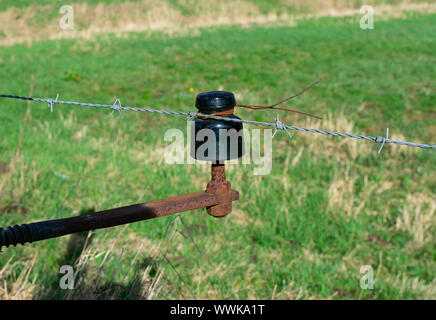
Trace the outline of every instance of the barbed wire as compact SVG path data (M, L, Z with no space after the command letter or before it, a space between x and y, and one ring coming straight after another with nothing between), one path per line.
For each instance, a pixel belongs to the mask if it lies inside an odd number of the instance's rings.
M11 95L0 95L0 98L8 98L47 103L49 108L53 111L53 105L58 104L73 105L86 107L105 108L112 109L111 115L117 110L121 118L121 110L154 113L170 115L183 115L187 116L186 120L191 120L197 117L205 117L219 120L242 123L265 126L271 127L275 128L274 136L278 130L284 131L291 137L288 130L290 130L322 134L345 138L352 138L370 141L382 144L378 152L380 153L385 144L395 144L426 149L431 149L436 150L436 145L423 144L389 139L389 128L387 128L386 137L378 136L370 136L360 135L317 129L313 129L301 127L285 125L279 120L279 116L277 115L275 123L256 121L220 116L208 115L195 112L175 111L149 108L127 107L122 105L120 99L117 98L113 105L101 104L96 104L68 101L64 101L58 100L59 96L54 99L24 97Z

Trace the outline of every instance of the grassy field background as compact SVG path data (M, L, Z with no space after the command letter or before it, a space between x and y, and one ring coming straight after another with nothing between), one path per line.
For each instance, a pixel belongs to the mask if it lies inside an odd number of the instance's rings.
M228 165L227 176L241 196L229 217L214 220L203 210L6 249L0 255L0 299L86 298L155 299L177 298L346 299L436 299L436 180L434 151L386 145L378 157L378 144L296 132L291 140L281 132L274 140L273 165L271 175L253 176L253 165ZM311 6L302 1L252 1L209 2L211 8L197 1L169 1L158 4L148 1L107 1L104 5L94 1L70 1L75 10L76 31L65 35L58 27L60 1L40 1L37 8L24 1L2 1L0 7L0 93L53 98L59 93L60 99L111 104L118 96L124 105L193 111L195 96L200 92L219 89L235 92L240 103L269 104L321 78L321 83L288 105L324 117L320 122L284 112L279 118L286 124L376 136L383 135L387 126L393 139L435 144L436 124L436 53L434 3L387 1L370 1L385 14L375 16L375 30L360 30L359 1L314 2ZM187 129L184 118L124 112L122 118L109 116L109 111L56 105L52 114L45 104L0 100L0 227L64 217L203 190L209 180L209 165L167 165L164 160L164 132L171 128ZM76 290L59 290L59 267L67 263L76 267ZM361 265L372 265L376 280L374 290L360 290ZM262 121L274 121L272 112L237 110L240 117ZM121 9L140 7L133 18L132 11ZM118 21L135 21L129 28ZM149 15L159 8L160 16Z

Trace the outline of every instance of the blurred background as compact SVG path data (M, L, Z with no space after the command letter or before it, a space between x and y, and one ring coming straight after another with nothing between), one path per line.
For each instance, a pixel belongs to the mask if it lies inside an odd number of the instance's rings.
M48 1L1 0L0 5L0 94L9 94L66 100L111 104L119 97L123 105L174 110L193 111L196 94L211 90L233 91L242 104L269 104L297 92L319 79L320 84L288 103L288 107L323 116L322 121L281 111L280 118L285 124L382 137L389 126L391 139L436 144L436 81L436 1L345 1L261 0L227 1L173 0L153 1L92 0ZM435 151L387 144L378 156L379 144L307 133L294 133L292 139L280 131L274 140L272 172L265 176L253 175L253 165L227 165L227 177L241 196L228 217L216 220L202 210L5 249L0 256L0 299L436 299L436 196ZM53 112L43 103L1 99L0 110L0 227L65 217L203 190L209 180L209 165L166 165L164 133L171 128L186 130L185 118L123 111L123 117L109 117L110 111L55 104ZM59 286L61 265L73 265L75 272L75 290L62 290ZM273 122L276 114L269 111L238 110L237 115L245 119ZM375 279L374 290L360 288L361 266L372 266ZM362 5L374 7L374 29L361 29ZM61 28L66 12L59 12L64 5L73 8L73 29Z

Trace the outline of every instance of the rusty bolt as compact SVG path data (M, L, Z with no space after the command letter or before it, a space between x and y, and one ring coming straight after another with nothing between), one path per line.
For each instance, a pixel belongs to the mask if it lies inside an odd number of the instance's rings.
M230 182L226 180L225 171L225 165L217 163L218 164L212 164L211 171L211 180L208 184L206 190L207 193L218 195L224 195L231 192L231 186ZM227 201L222 203L215 205L207 207L207 212L211 215L218 218L223 217L229 214L232 210L232 202Z

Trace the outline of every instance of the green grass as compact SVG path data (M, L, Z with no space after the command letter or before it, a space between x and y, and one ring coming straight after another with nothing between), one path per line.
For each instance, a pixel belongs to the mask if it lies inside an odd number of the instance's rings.
M434 298L436 260L434 207L436 186L434 170L436 155L433 151L388 146L377 156L378 145L360 141L357 155L353 150L353 141L297 133L291 141L282 133L274 139L273 171L267 176L253 176L253 165L232 167L228 174L233 187L241 193L241 200L234 204L234 212L225 219L213 219L202 210L181 214L182 218L167 217L94 232L86 250L111 253L105 263L103 254L88 262L73 298L87 297L86 287L98 298L108 297L133 298L164 268L156 298L362 298L395 299ZM34 97L54 97L60 92L60 99L110 104L118 96L124 105L135 106L149 105L172 110L192 110L196 93L221 88L241 95L240 103L269 103L301 89L317 79L323 80L318 86L293 101L291 107L324 116L318 126L352 124L354 134L383 135L386 127L408 141L434 144L435 120L436 14L376 23L376 30L362 32L356 18L307 20L294 27L270 27L201 29L198 36L169 38L159 33L132 33L127 39L108 35L91 42L79 40L41 41L30 46L18 45L0 48L0 91L5 94L28 95L31 75L35 76ZM168 128L187 128L183 118L124 112L122 119L108 117L109 111L55 105L53 114L44 104L33 103L26 121L26 102L0 100L0 161L13 164L10 172L3 171L0 182L1 226L71 216L91 210L99 210L202 190L209 179L209 171L197 166L168 165L163 162L164 134ZM80 236L61 238L5 250L0 256L0 267L16 262L15 267L0 276L12 292L14 282L21 280L34 298L65 297L58 286L60 264L75 263L85 240ZM377 274L375 290L360 290L361 265L372 265ZM252 112L241 110L237 114L249 119L272 121L275 115L267 111ZM281 113L282 122L304 125L302 117ZM27 281L19 278L34 257L35 261ZM338 182L339 202L332 201L334 184ZM138 286L142 275L147 266L148 278ZM123 254L117 273L113 276L122 249ZM54 171L68 175L68 179L61 179ZM410 214L410 221L401 224L406 213ZM301 150L301 159L290 165ZM131 263L142 243L142 248L135 261ZM95 271L104 263L104 272ZM416 238L420 231L424 239ZM165 251L169 259L161 258Z

